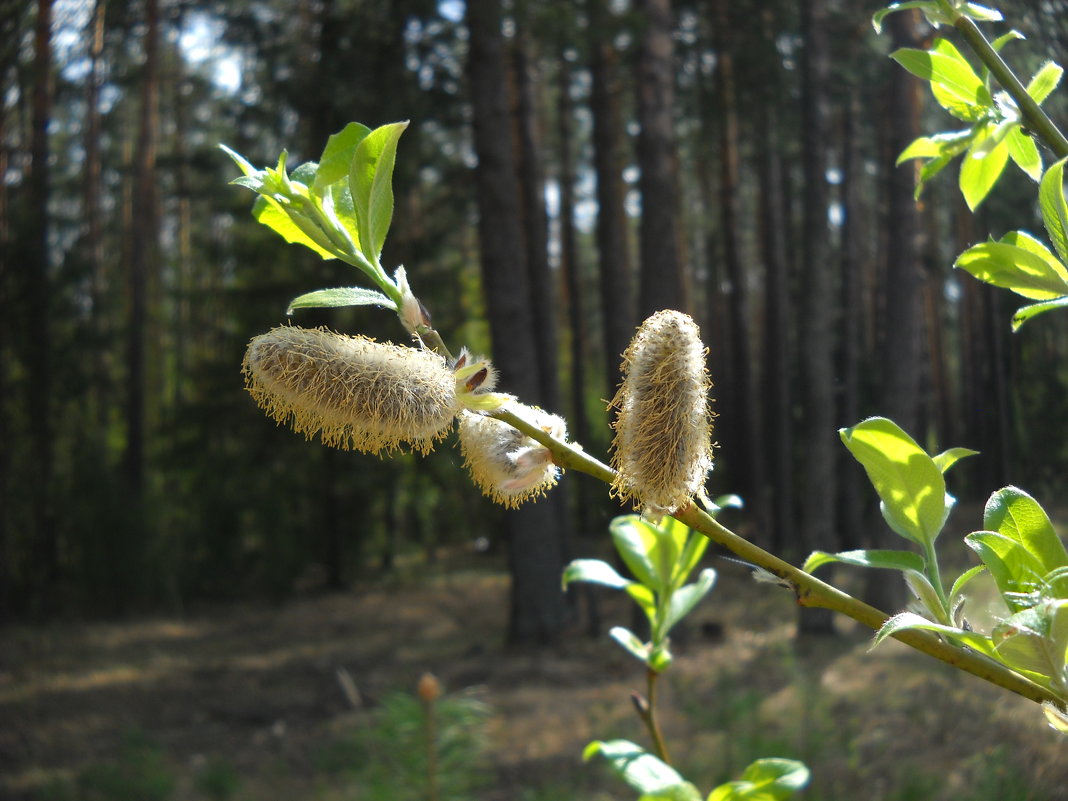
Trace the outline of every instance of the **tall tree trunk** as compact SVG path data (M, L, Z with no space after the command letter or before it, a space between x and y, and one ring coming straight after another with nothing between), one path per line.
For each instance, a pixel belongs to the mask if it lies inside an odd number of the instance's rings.
M673 18L670 0L638 0L636 7L640 14L640 39L637 63L637 115L640 128L637 141L637 156L640 173L639 185L642 199L640 229L640 270L639 317L643 319L658 310L670 308L685 312L693 311L687 297L685 276L680 251L680 232L678 228L678 188L674 130L674 103Z
M105 258L102 207L103 190L102 175L100 92L104 80L103 67L104 28L106 0L96 0L87 33L89 40L89 69L86 80L85 175L84 193L85 243L90 272L89 289L91 315L89 325L93 343L92 352L94 375L91 383L90 418L93 422L91 436L99 443L103 442L107 432L109 412L108 384L104 342L107 316L102 312L105 290Z
M804 461L800 540L804 550L833 549L835 526L834 515L836 491L835 475L836 449L833 357L835 345L834 329L837 322L837 301L827 214L829 202L826 175L829 122L827 87L829 76L829 54L824 0L800 0L801 27L804 40L801 61L802 134L804 185L803 295L800 306L805 310L801 328L804 421L803 440ZM824 610L801 610L799 626L800 633L831 633L834 619Z
M740 178L739 121L735 81L732 31L728 0L715 0L713 4L717 60L716 81L719 98L720 136L720 206L724 264L730 289L727 310L733 369L731 385L718 389L722 399L730 398L730 405L720 410L726 416L720 435L728 464L732 466L733 481L743 496L749 499L749 507L757 519L757 530L766 530L766 504L763 497L764 481L763 446L756 420L758 409L755 395L749 329L749 277L743 261L740 242Z
M52 347L49 261L48 244L50 228L49 200L49 152L48 129L52 114L52 45L51 40L52 0L38 0L34 44L31 149L31 171L27 187L30 213L26 268L26 306L27 406L31 440L33 444L33 544L32 549L36 599L44 604L50 595L49 584L57 578L59 563L53 480L55 443L52 416Z
M127 334L127 407L126 411L127 433L124 467L127 484L135 500L141 498L145 484L146 393L147 385L146 360L149 284L152 271L156 268L159 256L158 229L158 203L156 191L156 164L159 123L159 0L146 0L145 9L144 60L141 71L140 104L136 150L134 157L135 184L134 194L136 209L131 232L130 273L128 277L129 315Z
M622 177L623 161L621 134L623 127L619 108L618 73L615 50L611 42L607 0L586 0L590 53L592 137L597 206L596 235L606 377L606 397L611 397L620 380L620 362L636 326L631 259L628 241Z
M778 105L774 102L766 102L759 107L757 124L759 129L760 237L763 258L766 266L763 393L766 400L765 422L770 466L771 524L770 544L778 554L795 545L794 531L796 519L793 460L793 410L795 379L792 368L795 362L790 295L790 281L786 242L786 222L781 201L784 191L779 133Z
M534 68L529 51L531 44L526 32L525 3L517 7L517 26L512 48L516 95L515 115L517 138L517 162L521 196L521 217L523 224L533 328L532 332L537 348L540 395L528 399L553 411L560 407L560 390L557 369L556 296L548 259L548 220L545 205L545 183L539 144Z
M861 420L861 372L864 358L863 315L863 286L864 266L861 245L864 234L861 223L860 181L857 122L859 110L858 90L851 86L849 97L842 110L841 137L843 152L841 170L841 202L843 213L840 260L842 279L841 296L842 302L841 379L840 420L850 426ZM842 549L861 548L867 544L857 540L865 529L864 500L870 492L865 479L855 468L853 457L844 447L838 450L842 491L839 500L840 530L839 542Z
M503 387L524 399L539 395L537 372L529 368L538 363L520 212L520 191L510 134L511 128L505 77L507 73L501 29L501 10L498 0L470 0L467 5L469 48L467 68L472 103L474 143L479 162L475 171L483 284L495 362L501 374ZM534 644L552 641L560 634L564 621L563 595L558 590L563 555L556 525L555 495L504 516L512 579L509 641L514 644Z

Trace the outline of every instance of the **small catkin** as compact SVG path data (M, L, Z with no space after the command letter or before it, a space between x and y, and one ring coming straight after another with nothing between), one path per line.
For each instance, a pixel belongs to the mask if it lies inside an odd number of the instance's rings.
M516 508L526 500L539 497L557 483L559 472L548 449L508 424L485 415L464 411L459 419L459 439L462 453L473 480L486 496L509 508ZM566 424L562 418L539 409L511 401L505 408L559 439L566 439Z
M448 433L458 409L454 378L444 359L428 351L339 334L322 328L310 329L282 325L250 341L243 363L246 387L259 406L280 423L291 422L294 430L310 439L318 434L325 445L377 454L406 446L425 454Z
M653 515L669 513L686 504L695 493L701 490L712 465L712 413L707 402L711 383L705 364L706 349L701 341L699 328L689 315L671 309L654 313L643 323L623 356L624 379L610 406L617 409L612 465L618 472L612 489L623 500L631 500Z

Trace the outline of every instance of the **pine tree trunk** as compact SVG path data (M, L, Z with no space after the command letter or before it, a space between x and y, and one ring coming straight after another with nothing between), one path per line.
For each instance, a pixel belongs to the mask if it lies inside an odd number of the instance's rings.
M127 436L123 467L128 487L135 501L141 498L145 485L146 393L147 387L146 352L148 321L149 284L152 272L159 259L158 225L158 205L155 174L159 126L159 0L146 0L145 9L144 60L140 76L140 105L136 148L134 158L134 203L136 208L130 233L130 270L128 278L129 316L127 327L127 399L126 414Z
M678 190L674 127L674 103L673 20L670 0L639 0L636 5L641 26L637 65L637 115L640 128L637 140L637 159L640 172L639 184L642 200L640 227L639 318L643 319L658 310L670 308L692 313L690 300L687 296L684 270L680 253L680 232L678 226Z
M58 576L58 546L54 498L54 430L51 412L53 389L52 372L51 295L48 244L51 223L48 206L50 180L48 163L49 153L48 127L52 116L52 47L51 40L52 0L38 0L34 44L31 151L31 171L27 187L30 207L26 270L26 314L27 410L34 458L29 466L34 472L32 485L33 533L32 557L36 602L47 606L51 584Z
M510 133L512 129L505 79L507 72L501 30L501 10L498 0L470 0L467 5L469 40L468 72L473 114L474 143L479 162L475 172L483 285L495 361L501 375L501 387L523 399L539 395L537 344L535 340L520 207L520 191ZM513 644L538 644L552 641L559 635L564 623L563 595L559 590L559 578L563 563L553 494L504 516L512 583L508 640Z
M632 270L625 212L622 173L624 159L621 138L623 128L619 107L616 55L611 43L607 0L587 0L588 34L590 53L592 140L598 211L596 223L600 299L602 318L606 384L605 397L612 397L620 380L620 362L636 327Z
M804 230L801 307L805 310L800 331L804 428L802 434L804 461L800 538L803 550L834 549L836 481L836 448L833 356L835 348L834 328L837 322L837 299L827 216L829 202L826 175L829 122L827 87L829 72L829 57L824 0L800 0L801 26L804 41L801 62ZM824 610L800 610L799 634L820 634L833 632L833 617Z

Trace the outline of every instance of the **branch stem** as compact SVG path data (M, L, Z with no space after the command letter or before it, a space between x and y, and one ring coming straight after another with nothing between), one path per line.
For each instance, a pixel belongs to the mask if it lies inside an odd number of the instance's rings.
M845 593L744 539L728 529L691 502L673 514L675 518L731 551L737 556L774 574L793 586L799 606L829 609L846 616L874 630L880 629L890 615ZM1054 691L1047 689L981 654L955 646L930 633L917 630L902 630L891 636L913 648L984 680L1037 703L1052 701L1060 707L1065 702ZM544 431L504 408L491 413L493 417L511 425L550 450L557 466L582 472L611 484L615 475L613 469L571 444L558 441Z
M1039 136L1054 153L1058 159L1068 157L1068 139L1029 94L1022 83L985 37L973 20L960 14L954 23L955 27L970 47L1014 100L1024 119L1025 127Z

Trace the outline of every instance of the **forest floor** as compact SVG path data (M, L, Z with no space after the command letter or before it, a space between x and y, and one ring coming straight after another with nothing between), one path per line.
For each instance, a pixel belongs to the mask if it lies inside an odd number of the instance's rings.
M197 610L175 618L8 628L0 636L0 799L116 801L138 799L269 801L402 798L400 793L375 794L358 763L339 774L321 756L372 724L383 700L398 691L410 693L425 670L439 677L449 698L476 698L487 707L485 753L473 762L484 786L466 797L478 801L602 800L635 798L600 765L581 763L582 748L592 739L626 738L646 742L629 698L645 684L641 667L604 635L593 640L577 627L552 649L515 650L504 647L508 577L487 557L482 565L467 564L415 580L360 585L345 593L302 598L278 606L246 605ZM806 800L1068 799L1068 749L1045 724L1038 707L890 641L869 654L870 634L844 624L840 636L799 646L793 639L794 605L788 591L753 583L744 572L729 563L674 649L677 661L665 678L660 705L675 761L705 792L758 756L788 756L806 760L815 776ZM605 627L631 623L623 598L606 590L597 594Z

